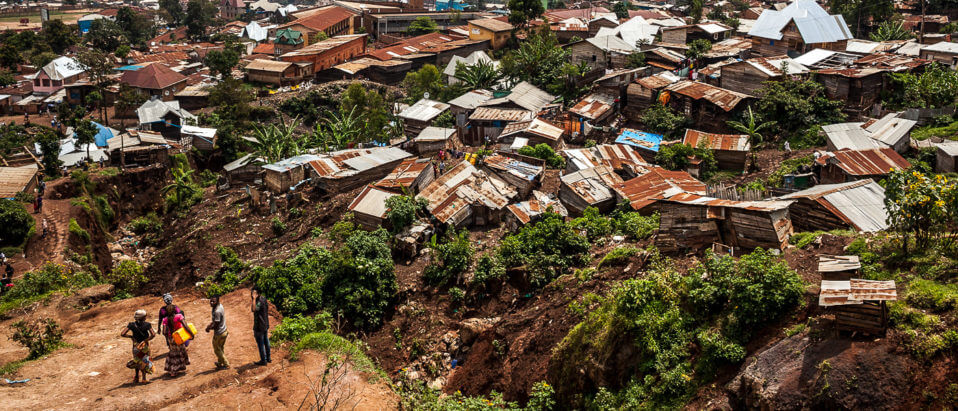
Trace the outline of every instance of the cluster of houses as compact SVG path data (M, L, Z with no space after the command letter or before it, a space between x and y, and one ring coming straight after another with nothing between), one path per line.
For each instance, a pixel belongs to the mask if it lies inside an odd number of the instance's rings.
M661 224L657 242L662 249L704 248L716 243L738 248L783 248L793 231L845 227L867 232L886 229L883 189L875 182L892 170L911 166L902 154L920 147L937 147L939 172L957 171L958 142L912 140L911 131L938 115L954 113L954 108L890 112L881 107L881 96L891 88L888 73L919 73L934 61L954 68L958 47L949 36L929 33L941 15L918 22L908 14L905 22L929 32L918 39L877 42L854 38L842 15L831 14L814 0L767 4L752 0L745 11L731 11L738 23L691 19L683 6L641 2L623 18L603 7L548 10L528 27L547 26L569 52L571 63L585 63L590 69L576 83L589 91L574 101L564 101L530 83L501 84L494 90L475 89L444 102L431 95L396 111L407 137L379 146L301 155L264 165L251 153L223 167L230 184L257 183L276 196L309 188L332 194L359 192L349 207L361 224L373 228L387 223L385 200L396 195L413 195L426 200L434 223L465 226L505 223L514 228L530 223L547 210L575 217L591 206L605 212L625 202L642 214L660 213ZM360 78L394 86L426 63L438 66L445 81L455 84L458 65L499 64L494 58L517 31L501 9L469 11L458 1L363 2L334 0L323 6L282 5L265 0L222 0L219 16L232 22L209 31L235 35L241 47L241 62L231 76L276 90L313 82ZM122 131L100 125L96 143L81 148L70 136L61 143L60 157L68 167L88 158L127 166L161 161L167 149L216 150L216 129L198 127L196 111L206 106L207 87L218 81L202 63L207 52L224 47L223 43L187 42L185 28L166 31L148 42L150 48L116 60L105 100L111 105L124 85L143 95L147 101L126 116L134 125ZM764 82L803 78L821 83L829 100L841 101L849 122L823 126L827 147L816 155L810 176L791 176L790 190L745 198L701 182L695 160L687 170L667 170L653 163L663 145L681 143L713 149L720 169L743 172L751 149L748 136L734 133L725 122L740 118ZM39 68L23 67L18 84L0 90L0 112L40 114L59 104L82 104L95 87L82 65L66 54ZM692 123L678 142L641 129L637 114L661 103L688 117ZM556 193L542 191L547 161L520 154L522 147L546 144L566 159ZM412 24L425 18L433 20L439 31L420 35L405 34ZM89 30L91 20L115 18L116 9L105 9L79 19L78 30ZM707 39L713 46L697 59L688 58L689 43ZM446 112L453 118L453 125L435 123ZM139 12L156 14L144 1ZM0 168L0 176L24 174ZM37 146L29 156L41 155Z

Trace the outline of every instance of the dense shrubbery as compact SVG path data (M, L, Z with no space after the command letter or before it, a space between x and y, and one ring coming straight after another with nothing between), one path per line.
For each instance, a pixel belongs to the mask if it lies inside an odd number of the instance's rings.
M503 239L498 250L499 255L506 267L523 267L529 283L534 287L544 286L560 275L569 267L583 265L589 261L588 251L591 245L586 237L580 235L571 224L566 223L560 215L547 212L537 224L525 226L517 233Z
M830 99L826 97L824 86L812 80L806 80L796 81L787 76L784 81L766 82L755 93L758 100L752 107L758 122L777 121L779 136L796 136L816 125L831 124L843 121L846 116L841 112L845 102Z
M95 285L97 281L89 273L82 271L74 271L61 264L47 263L38 269L27 274L17 282L13 288L3 296L2 301L9 301L25 299L41 296L54 291L77 289Z
M256 283L273 302L287 315L317 311L322 308L334 315L342 316L358 328L372 327L379 324L396 291L396 281L388 242L389 234L383 229L372 232L352 229L347 231L343 242L333 250L322 249L309 245L302 246L297 255L289 259L276 261L270 267L257 267L254 271Z
M699 166L699 176L701 180L708 180L718 169L717 161L712 150L704 146L696 147L692 147L686 144L666 144L661 146L659 151L656 155L656 162L661 166L669 170L678 170L682 171L687 170L692 163L692 157L700 161Z
M628 361L634 367L635 379L621 382L626 386L617 393L601 390L592 400L592 407L629 409L679 406L693 393L697 382L707 381L718 367L743 361L745 354L744 344L761 327L780 317L801 303L804 286L799 276L783 261L760 249L736 261L729 257L719 257L709 254L702 263L685 276L675 271L666 260L655 258L652 271L644 277L626 280L616 285L587 319L575 327L558 347L555 358L563 364L560 375L579 375L578 369L595 360L601 366L605 361L622 360L613 354L622 350L621 343L632 344L637 357ZM566 391L564 395L577 394Z
M432 411L436 410L453 411L513 410L518 411L548 411L560 409L555 400L553 387L543 381L538 382L533 385L526 407L521 407L515 402L506 401L501 394L494 391L487 396L472 397L464 395L459 391L450 395L441 395L441 391L429 389L421 381L416 381L409 384L404 384L400 387L401 403L401 409L424 411Z
M147 246L156 245L159 243L163 227L163 223L162 222L155 212L151 212L146 215L133 219L128 225L129 230L136 234L141 236L140 243Z
M18 202L5 199L0 199L0 246L5 245L9 245L18 246L24 243L28 237L35 224L34 220L24 208Z
M546 161L546 164L549 168L560 169L565 167L565 159L560 155L556 153L552 147L543 143L541 143L534 146L524 146L519 149L518 154L531 157L542 159Z
M471 267L475 251L471 245L468 231L462 231L458 233L450 232L448 241L439 243L434 235L430 247L433 251L433 257L431 263L423 270L423 278L426 283L436 285L446 285L457 284L461 282L461 276Z
M660 104L653 104L641 113L641 121L651 132L660 134L666 137L679 137L679 132L685 129L690 122L690 119L684 115L676 112L667 106Z
M126 295L134 292L143 284L147 281L143 267L135 261L131 260L123 260L116 267L105 276L105 281L114 285L117 292Z
M938 243L947 248L954 248L958 242L958 234L948 228L958 221L958 182L941 175L928 175L915 170L893 170L885 180L885 204L888 214L889 228L900 235L903 251L907 252L907 248L910 238L914 238L917 248L925 248Z
M205 279L201 288L207 297L220 296L233 291L241 284L242 280L241 275L250 267L247 263L241 260L233 249L218 244L216 248L221 260L221 266L219 271L214 275L210 276Z
M284 318L280 324L275 327L271 334L271 339L279 342L288 341L295 342L301 340L307 335L312 333L321 332L329 330L332 323L332 318L327 312L321 312L313 316L304 316L300 314Z
M385 202L387 209L386 216L392 227L393 232L399 232L411 225L416 221L419 212L425 209L428 204L427 200L410 196L402 195L388 198Z

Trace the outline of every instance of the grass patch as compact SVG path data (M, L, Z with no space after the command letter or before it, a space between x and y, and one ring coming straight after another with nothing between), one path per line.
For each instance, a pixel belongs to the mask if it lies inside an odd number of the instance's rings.
M804 232L794 233L789 239L789 243L799 248L805 248L816 240L820 236L824 234L829 234L844 237L851 237L856 235L856 233L850 230L840 229L835 229L837 230L825 231Z
M958 140L958 121L942 126L937 127L929 126L921 127L913 131L910 136L917 140L925 140L932 137L939 137L945 139Z
M48 298L55 293L51 291L40 295L30 296L26 297L0 301L0 317L2 317L8 312L12 310L22 308L40 301L42 301Z
M21 359L7 363L0 367L0 375L4 375L4 376L12 374L19 370L23 366L29 362L30 360L25 359Z
M357 344L331 332L324 331L307 334L294 345L290 351L290 356L291 360L295 360L300 352L304 350L311 350L320 352L330 355L340 355L348 358L355 368L362 372L375 374L387 380L386 374L376 366L373 362Z
M639 255L643 251L637 248L629 246L622 247L619 247L607 253L598 264L597 268L601 268L607 266L613 266L625 264L632 257Z

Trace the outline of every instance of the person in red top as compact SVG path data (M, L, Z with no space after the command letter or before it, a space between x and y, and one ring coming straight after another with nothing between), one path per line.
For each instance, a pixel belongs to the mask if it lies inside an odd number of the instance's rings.
M180 373L186 371L186 366L190 364L189 358L186 348L186 344L176 344L173 340L173 332L183 327L190 335L190 339L196 337L186 325L184 314L176 314L174 307L166 306L166 317L161 320L161 333L166 337L167 343L170 349L166 361L164 370L169 373L170 377L175 377Z

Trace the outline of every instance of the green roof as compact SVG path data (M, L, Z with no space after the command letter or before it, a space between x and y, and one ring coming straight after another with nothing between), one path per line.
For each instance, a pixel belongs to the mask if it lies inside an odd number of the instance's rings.
M277 30L275 43L294 45L303 43L302 34L301 32L287 28Z

